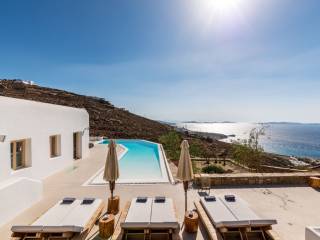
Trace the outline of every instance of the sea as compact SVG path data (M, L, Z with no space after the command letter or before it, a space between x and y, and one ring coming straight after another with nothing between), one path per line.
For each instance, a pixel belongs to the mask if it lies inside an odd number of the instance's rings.
M298 157L306 157L316 159L320 159L320 124L287 123L246 123L222 122L224 123L216 122L181 122L176 124L175 126L194 131L225 134L229 136L228 138L221 140L228 142L247 139L251 130L255 128L259 128L263 127L265 132L265 136L261 136L260 145L263 147L264 151L284 155Z

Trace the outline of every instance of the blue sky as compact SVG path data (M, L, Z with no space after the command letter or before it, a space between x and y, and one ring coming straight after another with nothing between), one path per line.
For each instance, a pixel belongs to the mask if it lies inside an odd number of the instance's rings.
M320 0L314 0L163 0L159 1L141 0L91 0L64 1L34 0L23 1L13 0L0 0L0 78L17 78L35 81L39 85L69 90L79 93L104 97L116 105L150 118L162 120L247 121L285 121L320 122L320 79Z

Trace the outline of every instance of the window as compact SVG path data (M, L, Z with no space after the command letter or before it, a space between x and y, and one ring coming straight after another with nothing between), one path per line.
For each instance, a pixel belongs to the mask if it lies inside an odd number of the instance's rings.
M11 167L13 170L17 170L26 167L26 141L24 140L18 140L20 141L15 141L11 142L10 148L11 156Z
M53 135L55 136L50 136L50 157L52 158L57 157L61 155L61 136L59 135Z

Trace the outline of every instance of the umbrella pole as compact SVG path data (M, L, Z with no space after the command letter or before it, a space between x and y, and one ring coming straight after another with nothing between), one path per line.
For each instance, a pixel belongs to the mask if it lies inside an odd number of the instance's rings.
M187 210L187 195L188 185L188 181L184 181L183 183L185 194L185 213Z
M110 181L109 183L111 194L111 199L113 199L113 194L115 183L114 181Z

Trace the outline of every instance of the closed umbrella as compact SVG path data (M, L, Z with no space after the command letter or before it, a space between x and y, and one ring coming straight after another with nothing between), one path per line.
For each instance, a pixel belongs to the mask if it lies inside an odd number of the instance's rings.
M181 150L179 162L178 167L177 178L184 182L183 183L185 194L185 211L187 211L187 194L188 186L189 182L193 180L194 177L193 172L192 164L189 151L189 145L187 140L183 140L181 144Z
M109 185L111 193L111 199L113 199L113 192L115 188L115 182L119 177L119 170L117 153L116 149L116 145L115 140L110 140L110 142L108 145L108 152L105 167L103 177L104 180L109 182Z

